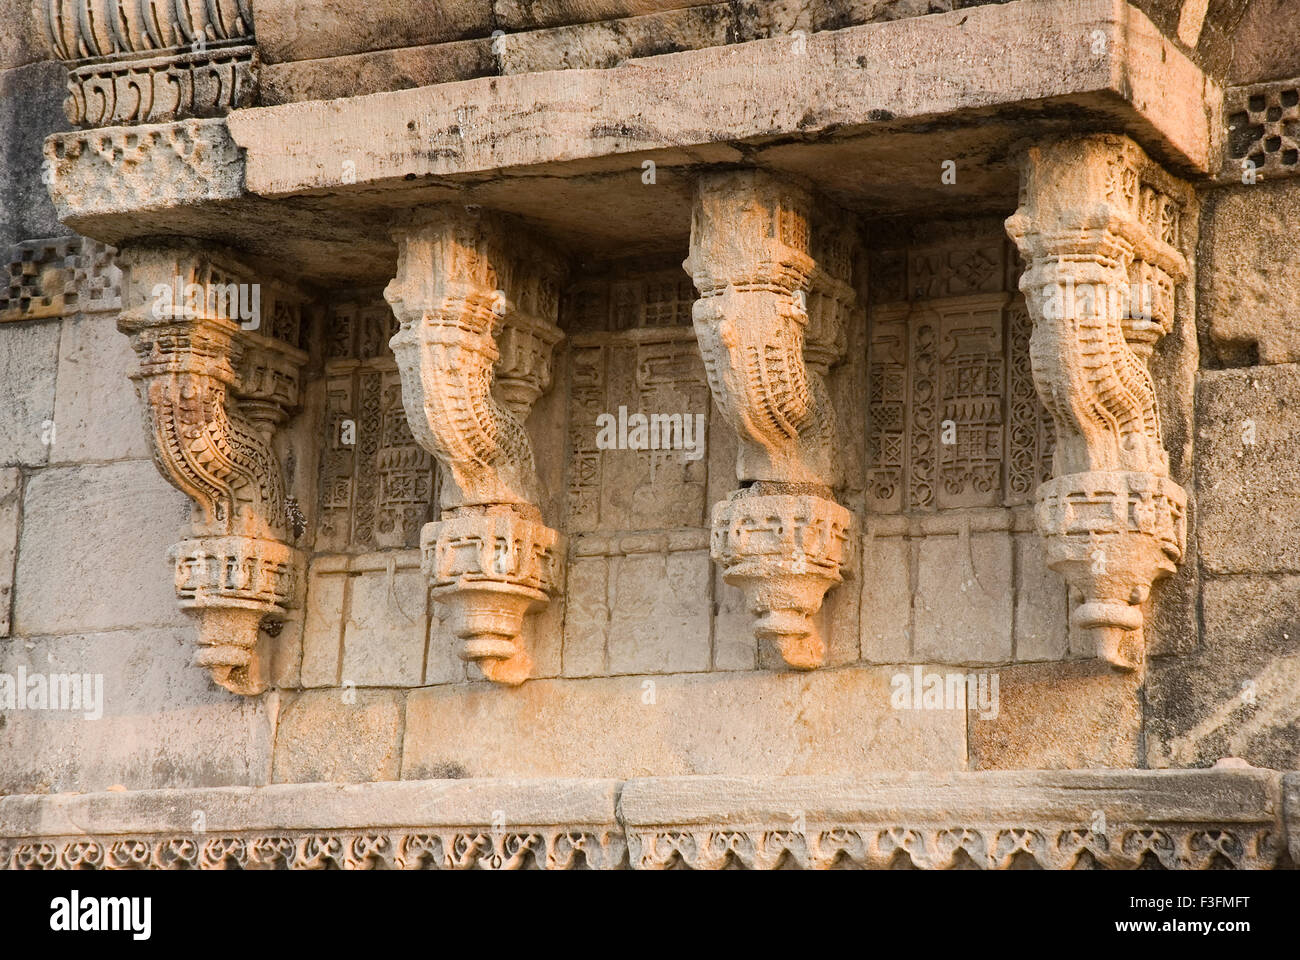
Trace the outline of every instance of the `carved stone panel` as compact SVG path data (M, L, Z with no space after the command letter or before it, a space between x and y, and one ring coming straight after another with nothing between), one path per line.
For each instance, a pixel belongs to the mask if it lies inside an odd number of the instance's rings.
M421 527L437 517L437 473L433 456L416 442L407 422L401 396L401 378L386 341L398 324L384 301L357 298L332 304L328 313L325 416L323 422L319 518L316 542L317 551L334 552L418 547Z
M1001 238L984 241L964 241L916 250L888 250L873 255L872 304L869 323L868 374L868 506L872 513L896 513L968 507L1009 506L1029 502L1038 483L1048 475L1054 433L1052 423L1034 388L1029 352L1031 326L1023 299L1008 289L1008 259L1015 259Z

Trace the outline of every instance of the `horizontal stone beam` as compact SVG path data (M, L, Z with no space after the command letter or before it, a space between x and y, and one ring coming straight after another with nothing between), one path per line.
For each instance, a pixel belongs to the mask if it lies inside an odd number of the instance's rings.
M1024 857L1050 869L1083 865L1131 869L1154 862L1166 868L1269 868L1282 863L1288 830L1294 857L1299 775L1251 768L1218 767L1206 770L1123 770L881 774L863 778L807 777L772 778L676 777L617 780L452 780L187 789L0 798L0 865L33 868L263 867L294 868L397 866L406 868L627 867L653 869L678 864L704 869L730 865L825 867L846 861L862 866L890 866L901 858L922 869L971 864L992 870L1022 864ZM1284 817L1284 779L1290 804Z
M1123 129L1165 161L1201 173L1214 169L1213 128L1222 93L1139 12L1120 0L1022 0L1012 3L635 60L607 70L571 70L478 79L353 98L238 110L227 117L232 138L247 151L247 190L268 197L339 188L344 181L340 160L352 157L347 183L355 189L409 178L454 176L655 151L690 155L694 149L763 138L867 132L876 125L1053 100L1108 106Z

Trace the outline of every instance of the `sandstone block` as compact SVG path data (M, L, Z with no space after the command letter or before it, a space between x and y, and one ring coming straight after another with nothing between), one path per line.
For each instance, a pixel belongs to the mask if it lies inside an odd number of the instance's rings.
M1296 439L1300 434L1300 364L1277 364L1269 366L1201 372L1197 406L1197 502L1201 561L1209 574L1274 572L1300 572L1300 461L1296 456Z
M983 533L964 536L928 536L920 541L915 608L915 656L923 661L954 663L1001 663L1011 659L1012 597L1012 546L1010 533Z
M113 314L80 315L65 320L59 344L58 388L53 419L57 430L57 443L51 447L51 463L129 459L148 459L152 455L136 390L128 376L137 363L128 338L117 331Z
M428 641L427 578L418 567L389 570L368 569L350 577L348 610L343 639L342 680L360 686L407 686L421 684L423 677L425 649Z
M104 790L119 785L133 790L185 786L255 785L268 782L277 708L276 695L255 699L235 697L211 684L207 673L192 666L193 642L188 629L132 629L0 644L0 673L14 677L24 668L30 685L32 676L85 675L102 679L102 699L97 710L6 709L0 712L0 792L33 793Z
M807 774L832 771L845 774L886 769L955 769L965 765L965 711L893 709L890 669L840 668L802 673L757 672L575 680L531 681L511 691L484 684L463 688L427 688L409 693L402 777L406 780L445 775L450 768L467 777L632 776L671 774Z
M398 779L401 763L401 734L404 708L402 691L362 690L345 687L332 690L307 691L286 700L277 730L272 780L277 783L323 781L346 783Z
M987 718L972 710L968 731L970 762L973 769L1062 769L1078 767L1132 767L1140 764L1139 747L1142 718L1139 690L1142 681L1137 671L1117 671L1106 661L1090 660L1047 664L1016 664L989 672L998 678L997 716Z
M1202 220L1201 267L1198 271L1198 310L1209 321L1210 335L1232 359L1240 359L1243 348L1254 344L1261 364L1290 363L1300 360L1300 281L1293 266L1300 256L1300 184L1292 179L1226 187L1211 193Z
M126 461L112 464L46 468L30 477L25 490L22 529L15 579L14 632L25 636L192 624L176 604L173 568L167 557L168 548L189 533L190 501L164 481L151 461Z
M58 443L58 429L54 419L56 376L58 358L59 324L51 322L0 325L0 464L33 466L47 463L51 447Z
M1180 657L1153 660L1147 688L1148 715L1147 762L1153 766L1209 766L1222 757L1238 757L1258 766L1289 770L1300 765L1300 704L1294 695L1300 680L1300 575L1243 575L1205 579L1201 609L1205 629L1200 649Z

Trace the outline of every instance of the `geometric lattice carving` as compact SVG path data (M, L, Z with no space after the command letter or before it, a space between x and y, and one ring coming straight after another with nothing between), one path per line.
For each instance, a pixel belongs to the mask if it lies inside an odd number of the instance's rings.
M1030 320L1022 298L1008 288L1006 240L954 242L940 246L873 254L872 303L869 322L868 395L868 502L873 513L926 511L956 507L1014 505L1031 499L1038 484L1049 475L1053 432L1051 419L1036 395L1029 358Z
M437 474L435 459L413 437L403 407L401 377L387 342L399 326L390 307L378 295L372 299L346 300L332 304L327 318L326 405L320 472L320 502L316 549L330 551L418 548L422 526L436 516Z
M1225 91L1224 112L1227 122L1227 148L1222 178L1227 181L1244 182L1243 173L1253 172L1258 178L1267 179L1300 173L1300 78L1246 86L1230 87Z
M64 237L47 240L28 240L10 247L6 254L7 267L0 283L0 321L36 319L69 315L74 313L107 312L119 309L121 301L121 273L115 262L113 249L88 238Z

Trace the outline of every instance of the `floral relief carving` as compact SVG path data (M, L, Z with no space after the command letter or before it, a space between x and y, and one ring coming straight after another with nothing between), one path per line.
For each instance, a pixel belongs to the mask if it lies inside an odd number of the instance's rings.
M529 438L523 423L533 403L551 384L551 350L561 337L556 321L562 264L551 252L530 242L516 224L486 212L441 207L422 214L397 232L399 255L397 275L384 292L401 326L390 341L401 375L403 400L412 435L441 464L440 519L424 526L419 543L435 597L448 609L450 627L461 643L460 657L478 663L487 678L507 684L521 684L532 668L523 632L525 615L543 608L558 589L562 553L557 532L541 522L539 485Z
M1121 667L1132 668L1142 659L1143 606L1153 583L1173 572L1185 549L1187 493L1170 478L1154 383L1147 364L1157 341L1173 327L1175 286L1187 278L1189 265L1178 248L1181 208L1188 202L1186 190L1153 165L1133 142L1119 136L1098 135L1029 149L1022 164L1022 205L1006 224L1027 265L1020 282L1033 323L1030 348L1035 384L1057 427L1053 474L1037 491L1037 524L1047 543L1048 564L1066 577L1080 599L1071 612L1071 627L1090 636L1098 655Z
M299 371L307 356L290 343L261 335L261 318L274 316L271 300L289 299L279 309L297 312L292 300L268 285L264 300L252 273L222 254L189 247L131 246L119 257L126 272L124 307L117 326L129 336L140 363L132 376L141 399L156 464L165 478L194 501L193 534L171 548L178 602L200 622L196 664L207 668L217 684L239 694L259 694L267 686L264 648L259 649L259 630L271 627L292 605L304 558L293 543L300 532L271 437L297 402ZM261 302L256 329L210 292L258 289Z

